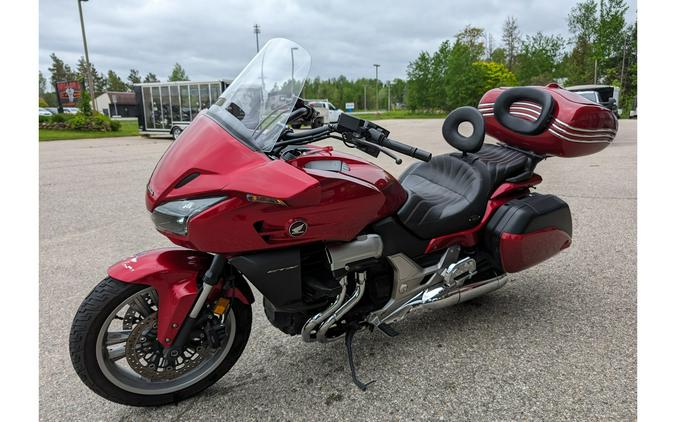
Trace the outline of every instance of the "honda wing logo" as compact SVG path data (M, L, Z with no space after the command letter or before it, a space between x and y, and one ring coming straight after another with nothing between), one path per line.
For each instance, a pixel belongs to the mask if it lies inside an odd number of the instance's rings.
M307 230L307 225L304 221L300 220L296 220L289 226L288 231L289 235L292 237L297 237L301 236L305 234Z

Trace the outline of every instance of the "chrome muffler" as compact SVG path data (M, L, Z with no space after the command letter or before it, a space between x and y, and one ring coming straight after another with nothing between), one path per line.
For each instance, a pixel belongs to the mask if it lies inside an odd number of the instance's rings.
M404 318L410 312L415 309L438 309L456 305L478 297L496 290L504 286L507 281L505 273L496 277L489 279L480 281L466 285L449 285L444 282L429 287L418 293L391 312L385 316L379 318L376 325L383 323L387 324L397 322Z

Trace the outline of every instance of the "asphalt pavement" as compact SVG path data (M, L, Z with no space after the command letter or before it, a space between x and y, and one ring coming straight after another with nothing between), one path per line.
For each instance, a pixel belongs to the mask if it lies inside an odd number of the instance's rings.
M536 191L556 194L569 203L574 217L573 247L539 266L510 276L506 287L471 302L446 309L416 312L394 327L402 334L391 339L378 332L357 334L354 345L357 366L362 380L377 380L363 393L352 384L343 343L306 344L271 327L264 314L260 294L256 291L251 339L240 360L224 378L195 398L163 408L132 408L108 402L88 390L73 371L68 354L68 337L71 320L82 299L105 276L108 265L139 251L171 245L169 241L155 231L144 205L144 189L149 175L171 141L136 137L40 143L40 420L68 421L125 420L475 420L485 421L562 420L634 420L636 416L636 255L637 244L636 121L621 120L617 140L601 153L576 159L551 158L539 164L536 171L545 179ZM442 119L380 121L393 138L440 154L451 149L441 138ZM412 159L397 167L392 160L382 155L375 161L397 176Z

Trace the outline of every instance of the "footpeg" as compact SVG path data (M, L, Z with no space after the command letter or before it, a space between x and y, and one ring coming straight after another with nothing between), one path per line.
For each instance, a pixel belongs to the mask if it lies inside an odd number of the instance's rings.
M399 335L400 333L395 330L394 328L389 325L385 323L381 323L376 327L378 328L385 334L390 337L395 337Z

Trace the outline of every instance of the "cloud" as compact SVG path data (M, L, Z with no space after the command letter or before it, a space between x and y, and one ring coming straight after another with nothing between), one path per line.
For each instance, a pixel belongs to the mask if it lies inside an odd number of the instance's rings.
M504 18L515 15L524 34L540 31L568 36L566 16L577 1L573 0L550 1L516 0L509 2L492 0L416 1L282 1L260 0L237 1L119 0L93 0L82 3L91 60L99 71L113 70L125 79L131 67L139 69L143 75L151 71L165 81L176 61L183 66L193 81L235 77L255 53L255 39L252 26L256 22L262 27L261 44L272 37L285 37L298 42L313 55L312 76L333 77L343 74L349 78L374 77L373 63L380 63L380 77L384 80L405 76L406 66L423 50L434 51L442 40L450 39L465 26L470 24L484 28L499 42ZM40 5L40 68L48 78L49 54L53 52L73 66L83 54L77 3L73 0L41 0ZM635 0L630 0L629 22L635 19Z

